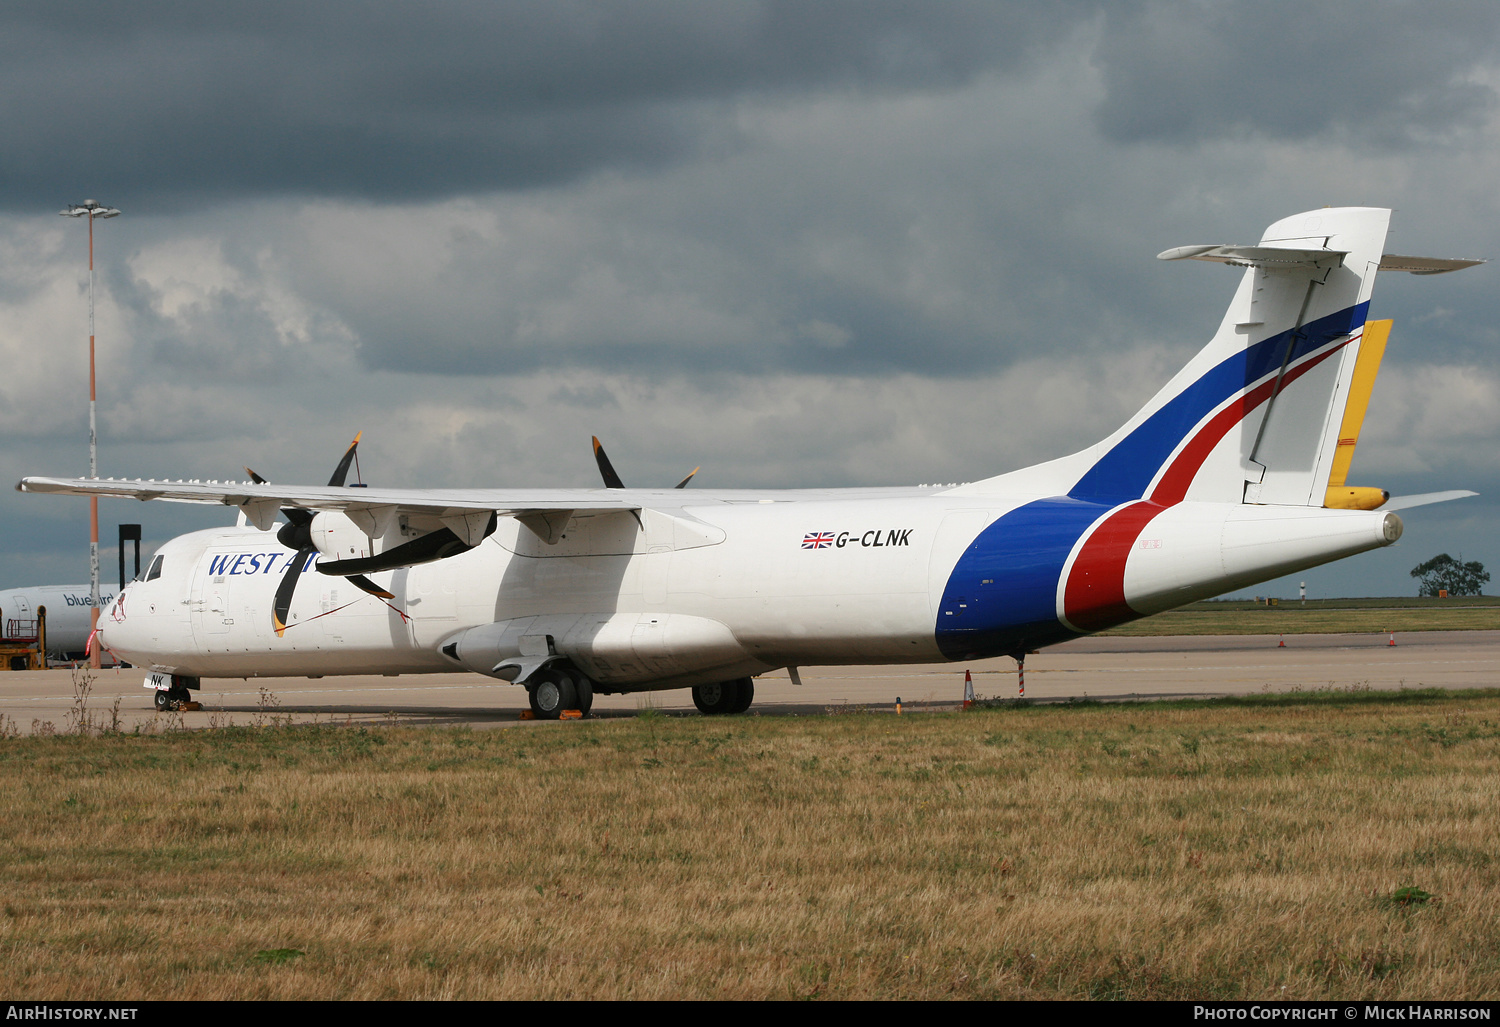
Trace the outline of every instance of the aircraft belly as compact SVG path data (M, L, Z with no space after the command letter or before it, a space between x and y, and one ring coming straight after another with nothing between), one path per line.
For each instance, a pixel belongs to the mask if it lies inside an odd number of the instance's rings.
M697 673L716 671L708 680L723 680L743 674L734 671L755 663L727 625L711 618L675 613L637 613L584 618L560 640L559 647L595 681L610 683L635 683L663 681ZM757 664L754 673L771 667Z
M342 674L387 674L444 672L453 669L434 653L413 650L402 653L386 649L364 649L347 647L316 650L205 653L153 654L152 662L137 665L171 669L176 673L205 677L230 677L239 678L316 676Z
M720 606L720 616L735 626L735 633L749 653L773 665L859 664L889 662L927 662L940 657L933 644L929 599L925 593L831 596L788 596L726 600Z

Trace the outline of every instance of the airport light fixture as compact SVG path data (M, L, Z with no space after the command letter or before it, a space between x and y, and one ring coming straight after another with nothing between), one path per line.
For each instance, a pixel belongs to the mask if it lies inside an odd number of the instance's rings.
M89 199L59 211L60 216L86 219L89 226L89 420L89 476L97 479L97 431L96 410L94 262L93 223L98 218L112 218L121 214L119 210ZM100 611L100 586L98 497L94 496L90 498L91 531L90 540L91 607L90 620L90 665L96 669L101 666L100 650L94 639Z

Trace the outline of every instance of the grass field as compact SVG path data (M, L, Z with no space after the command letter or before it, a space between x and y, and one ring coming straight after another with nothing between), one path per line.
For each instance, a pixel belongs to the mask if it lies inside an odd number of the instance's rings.
M1500 630L1500 597L1481 596L1473 597L1433 598L1408 597L1311 600L1305 603L1283 598L1278 606L1258 604L1251 600L1210 600L1139 620L1100 634L1137 636L1154 635L1365 633L1441 630Z
M1500 989L1500 693L1308 693L1205 703L1007 706L956 714L709 718L659 716L477 732L393 727L236 728L139 736L1 737L0 990L16 998L761 998L1129 998L1494 997Z

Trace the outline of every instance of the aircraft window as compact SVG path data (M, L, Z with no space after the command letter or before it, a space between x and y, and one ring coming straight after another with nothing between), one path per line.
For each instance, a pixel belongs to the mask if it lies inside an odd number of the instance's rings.
M145 581L155 580L160 577L162 569L163 557L158 554L153 561L146 575Z

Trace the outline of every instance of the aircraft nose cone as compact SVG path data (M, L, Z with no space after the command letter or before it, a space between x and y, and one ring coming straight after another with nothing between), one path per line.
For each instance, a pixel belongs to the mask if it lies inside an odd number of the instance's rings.
M96 641L106 648L113 649L125 643L124 628L126 621L127 601L129 585L115 597L113 601L103 608L99 617Z

